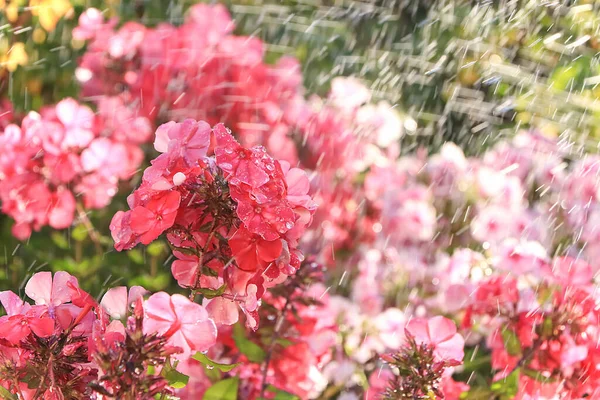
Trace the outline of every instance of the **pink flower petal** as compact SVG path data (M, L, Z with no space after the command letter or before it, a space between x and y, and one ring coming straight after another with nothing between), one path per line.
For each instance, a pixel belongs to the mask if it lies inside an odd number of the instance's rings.
M118 320L122 319L126 316L127 312L127 289L124 285L119 287L109 289L103 297L100 303L111 317Z
M25 303L16 294L11 291L4 291L0 293L0 302L4 308L8 316L20 314L24 311Z
M238 321L239 317L239 313L237 305L234 301L220 297L218 297L211 300L206 307L207 312L217 325L233 325Z
M459 334L455 334L454 336L445 341L441 343L436 344L434 353L442 360L451 360L462 361L464 357L464 341L463 337Z
M430 343L428 328L426 320L421 318L412 319L407 325L406 329L415 339L417 343Z
M429 319L428 324L428 331L431 342L431 344L436 345L447 340L451 338L455 335L457 331L456 326L454 322L442 316L436 316Z
M39 272L33 275L29 280L25 287L25 292L29 298L35 301L36 304L43 304L50 305L52 298L52 273L45 271L43 272Z

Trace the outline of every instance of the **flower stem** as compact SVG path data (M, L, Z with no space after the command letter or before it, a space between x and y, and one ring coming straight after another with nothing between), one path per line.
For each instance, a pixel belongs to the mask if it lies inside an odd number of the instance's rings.
M194 286L192 287L191 292L189 298L194 303L197 292L197 289L200 284L200 279L202 275L202 271L204 260L204 256L206 253L215 234L215 219L213 219L209 232L207 240L202 250L199 250L199 254L198 269L196 273L195 282Z
M87 230L90 237L94 243L97 254L102 254L102 247L100 242L100 238L96 230L87 215L81 203L77 202L76 207L80 221L83 223Z
M264 392L268 386L267 381L267 377L269 365L271 360L274 347L276 341L279 337L279 332L284 320L291 302L290 296L288 296L285 304L280 314L277 319L275 324L275 328L271 337L271 341L268 348L264 362L262 373L262 379L261 390L259 398L264 398Z

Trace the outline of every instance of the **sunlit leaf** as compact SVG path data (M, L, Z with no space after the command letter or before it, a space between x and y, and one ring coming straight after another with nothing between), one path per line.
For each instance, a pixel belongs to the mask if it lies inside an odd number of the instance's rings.
M214 361L209 358L204 354L199 352L192 356L192 358L198 361L204 365L210 368L217 368L223 372L228 372L236 367L242 363L228 364L218 363Z

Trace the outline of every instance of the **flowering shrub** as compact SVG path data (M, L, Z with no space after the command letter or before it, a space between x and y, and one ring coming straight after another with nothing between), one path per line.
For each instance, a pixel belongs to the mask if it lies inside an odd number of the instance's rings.
M148 244L165 232L177 259L172 266L172 273L180 286L191 289L190 299L194 299L196 292L214 299L208 307L218 321L230 325L237 321L237 304L246 314L248 327L257 327L257 301L265 294L265 289L293 274L299 267L304 256L297 248L298 240L311 221L316 206L308 194L309 182L303 171L273 159L261 145L248 149L240 145L222 123L212 128L204 121L187 120L182 123L168 123L160 126L156 132L155 149L162 153L144 173L142 185L127 199L132 210L116 213L111 224L112 235L119 250L132 248L137 243ZM212 138L214 143L207 157Z
M205 120L212 125L225 121L236 133L244 145L264 145L273 151L291 140L286 136L290 128L283 115L298 93L301 80L299 63L291 58L281 58L275 66L266 65L263 61L265 51L264 44L259 38L233 35L234 23L225 7L219 4L215 5L197 4L191 8L185 22L177 27L163 22L155 28L149 28L137 23L129 22L118 28L115 18L105 22L101 13L91 8L81 15L79 25L73 33L76 38L88 41L88 49L80 61L76 74L82 85L83 95L98 98L102 101L115 101L127 104L129 109L153 121L162 122L187 118Z
M27 274L24 285L0 292L0 396L9 399L339 399L345 400L438 399L593 399L600 396L600 301L596 290L597 276L600 159L564 136L557 138L538 130L522 130L487 147L478 157L468 157L458 145L447 142L436 152L404 148L400 140L415 131L415 121L397 111L356 77L334 77L327 96L307 95L298 61L286 55L273 63L264 43L255 36L235 35L233 19L224 5L193 5L180 25L161 23L151 28L136 22L123 22L94 8L84 10L71 34L75 44L85 45L75 74L82 91L82 102L67 97L22 116L8 100L0 100L0 200L13 236L26 243L47 234L67 254L75 239L75 257L57 260L50 244L50 263L16 263L0 273L0 278ZM40 9L32 10L48 32L56 28L62 14L75 12L61 1L46 8L63 10L45 17ZM26 49L16 44L2 67L12 72L26 65ZM114 271L128 272L134 262L139 268L123 287ZM89 236L97 250L92 262L82 256ZM101 288L87 283L108 276Z
M130 179L142 161L144 156L139 146L140 140L145 141L146 130L139 130L133 136L123 136L110 129L105 129L106 121L93 113L91 109L72 99L64 99L55 106L42 109L40 113L30 112L19 126L11 124L6 126L0 136L0 144L4 150L0 156L0 198L2 202L2 211L14 218L13 234L20 239L28 238L32 231L48 225L56 229L64 229L72 224L77 209L106 207L116 193L119 180ZM78 207L75 197L82 196Z
M188 358L191 351L205 351L215 342L216 327L204 308L179 295L170 296L163 292L157 293L142 301L143 287L131 287L128 297L125 286L108 290L99 305L90 295L79 288L77 279L65 272L58 272L53 276L48 272L39 272L30 279L25 288L26 296L35 301L34 305L24 302L11 291L0 292L0 301L8 314L0 318L0 353L2 377L0 381L5 393L12 393L23 399L36 398L95 398L100 395L116 398L150 398L155 394L173 392L166 377L172 358ZM131 314L128 306L133 305Z

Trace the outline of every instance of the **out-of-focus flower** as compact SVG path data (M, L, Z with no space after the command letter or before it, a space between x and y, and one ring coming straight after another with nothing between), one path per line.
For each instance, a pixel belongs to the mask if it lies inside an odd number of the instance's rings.
M47 31L50 32L54 30L59 20L64 17L69 15L73 9L70 2L67 0L30 0L29 4L32 14L38 17L40 25Z

